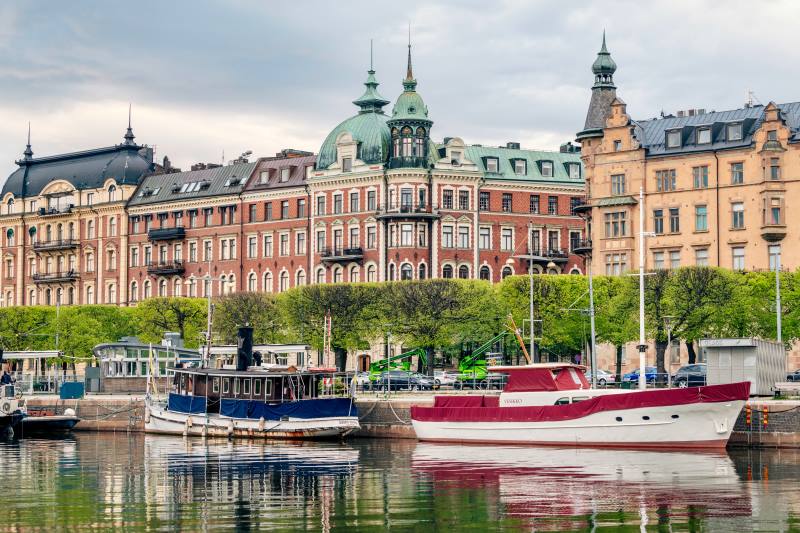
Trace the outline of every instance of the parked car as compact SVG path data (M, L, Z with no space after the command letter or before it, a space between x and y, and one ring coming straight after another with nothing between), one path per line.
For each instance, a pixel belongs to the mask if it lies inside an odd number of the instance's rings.
M645 369L645 374L646 382L651 383L655 382L657 375L657 367L653 366L646 366ZM622 380L624 382L638 382L639 378L639 370L637 367L634 371L624 374Z
M672 377L673 386L684 388L690 386L701 386L706 385L707 375L707 369L706 364L693 364L680 367Z
M456 382L459 374L457 371L436 370L434 373L434 379L435 385L440 386L453 386Z
M786 379L787 381L794 382L800 382L800 369L798 369L791 373L787 374Z
M616 383L616 378L615 374L603 369L597 369L597 382L598 386L603 387L610 383ZM591 372L588 368L585 373L586 378L591 384Z
M357 386L364 388L369 388L370 385L369 372L359 371L355 373L354 378L356 382Z
M434 380L428 376L402 371L391 371L382 373L375 385L379 390L432 390L434 387Z

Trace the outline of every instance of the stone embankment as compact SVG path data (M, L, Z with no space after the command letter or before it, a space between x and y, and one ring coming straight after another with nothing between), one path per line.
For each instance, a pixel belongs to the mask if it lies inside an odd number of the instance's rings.
M728 446L745 447L773 447L800 448L800 400L760 400L754 399L741 411ZM75 429L82 431L144 431L144 400L142 395L90 395L81 400L60 400L55 396L38 396L27 400L30 408L45 408L60 412L66 408L72 408L82 420ZM415 438L414 432L410 422L410 406L415 405L432 405L433 396L424 394L400 394L387 399L373 394L356 399L362 428L354 436L370 438Z

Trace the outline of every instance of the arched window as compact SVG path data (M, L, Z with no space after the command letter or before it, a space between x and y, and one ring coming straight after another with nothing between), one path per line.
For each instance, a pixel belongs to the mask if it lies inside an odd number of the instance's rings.
M408 263L401 264L400 273L400 280L413 280L413 270L412 266Z
M442 277L448 279L453 278L453 267L450 265L444 265L442 268Z
M317 269L316 276L316 283L319 284L325 283L325 271L323 267Z
M377 270L375 265L369 265L367 268L367 282L373 282L377 281Z
M68 226L68 237L66 237L70 240L74 240L75 238L75 226L73 222L70 222Z
M393 263L389 265L389 271L388 280L390 281L394 281L396 276L395 271L396 269L394 264Z
M94 220L88 220L87 223L87 231L86 229L88 239L93 239L95 236L95 225ZM49 226L48 229L48 240L50 240L49 230Z
M360 281L360 276L359 267L356 265L352 265L349 270L349 281L354 283Z
M306 284L306 277L305 273L303 269L301 269L297 271L296 276L296 286L301 286Z
M257 288L257 278L255 273L251 272L248 276L248 281L247 288L249 292L256 292Z
M67 304L72 306L75 302L74 293L75 289L72 287L68 288Z
M334 267L333 272L333 283L341 283L343 280L343 268L336 266L338 267Z
M132 302L137 302L138 300L138 285L136 281L132 281L130 285L130 289L129 300Z
M151 297L152 295L152 286L150 281L146 279L143 283L143 298L146 299Z
M7 246L14 246L14 232L13 228L8 228L6 232L7 244Z
M426 266L424 263L419 265L418 270L418 277L421 281L422 280L426 279L427 272L426 271Z
M9 307L14 305L13 298L13 294L10 290L6 292L5 302L5 306Z
M94 254L90 252L86 254L86 271L89 272L94 272L95 269Z
M285 270L280 273L279 282L279 292L283 292L289 289L289 272Z
M503 279L504 279L509 276L512 275L512 270L509 266L505 266L502 270L501 274L502 278Z
M35 305L37 304L36 299L36 293L35 289L31 289L29 292L29 300L28 300L30 305Z
M113 237L117 235L117 221L116 217L111 217L109 221L109 234L112 238Z
M110 284L108 288L108 302L106 303L117 303L116 290L116 285L114 284Z
M86 290L86 303L89 304L94 304L95 302L95 297L94 290L92 286L88 286ZM49 300L49 296L48 294L48 298Z
M114 200L116 190L116 186L115 185L111 185L108 189L108 201L110 202Z
M182 290L182 283L180 278L175 278L173 281L173 296L178 297L182 296L181 295Z
M63 290L60 288L59 287L56 291L56 304L59 305L62 303L62 298Z
M35 226L31 226L28 231L30 239L30 243L32 244L36 242L36 237L37 229Z
M468 266L462 264L459 268L458 273L460 279L468 279L469 277L469 270Z
M48 242L52 241L52 227L49 223L45 228L45 240Z
M268 272L265 273L264 278L264 291L269 293L273 292L274 289L273 284L273 277L272 273L268 271Z
M167 283L165 279L161 279L158 283L158 296L161 297L166 297L167 295Z
M479 275L480 279L483 280L490 280L490 270L488 266L484 265L480 268Z
M45 292L45 305L52 305L52 293L51 289L47 288ZM87 290L87 295L91 288L90 286ZM10 292L9 295L7 296L10 296Z
M197 295L196 286L197 288L197 281L194 277L190 277L188 281L187 280L188 290L188 296L191 297L196 297Z
M56 227L56 239L60 241L64 239L63 230L63 226L60 222Z
M15 199L11 198L7 201L7 214L12 214L14 209L14 200Z

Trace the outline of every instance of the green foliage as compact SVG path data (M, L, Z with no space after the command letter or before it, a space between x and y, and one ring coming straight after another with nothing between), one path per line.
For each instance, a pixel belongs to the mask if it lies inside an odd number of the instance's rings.
M215 340L227 344L235 344L238 327L248 324L254 328L254 342L258 344L263 343L281 343L285 337L282 319L276 296L269 293L259 293L243 292L222 296L216 300L213 315L213 330L215 334Z
M165 332L178 332L184 340L185 346L189 348L195 348L200 345L201 335L207 328L207 301L199 298L173 298L151 298L144 301L134 308L133 316L137 327L138 337L144 342L158 343L162 338Z

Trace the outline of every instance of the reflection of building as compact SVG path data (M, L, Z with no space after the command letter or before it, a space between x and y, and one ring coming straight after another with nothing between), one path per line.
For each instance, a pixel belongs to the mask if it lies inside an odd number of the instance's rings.
M617 274L637 267L638 249L639 188L645 189L646 231L656 234L647 240L646 268L671 268L690 265L709 265L741 270L774 268L779 253L785 268L796 269L800 264L800 248L780 245L798 238L787 219L789 206L800 200L800 189L792 178L800 165L800 103L756 105L720 112L693 110L646 120L634 120L628 115L625 103L617 96L613 78L616 66L606 48L605 39L593 67L595 82L584 129L576 135L581 146L592 218L591 233L595 274Z
M134 191L142 175L152 169L152 149L135 144L130 125L122 143L114 146L34 159L29 139L23 158L17 162L19 168L9 176L2 189L0 211L2 270L0 274L0 295L2 305L69 304L102 303L115 304L127 301L124 290L127 283L126 254L127 242L125 203Z

